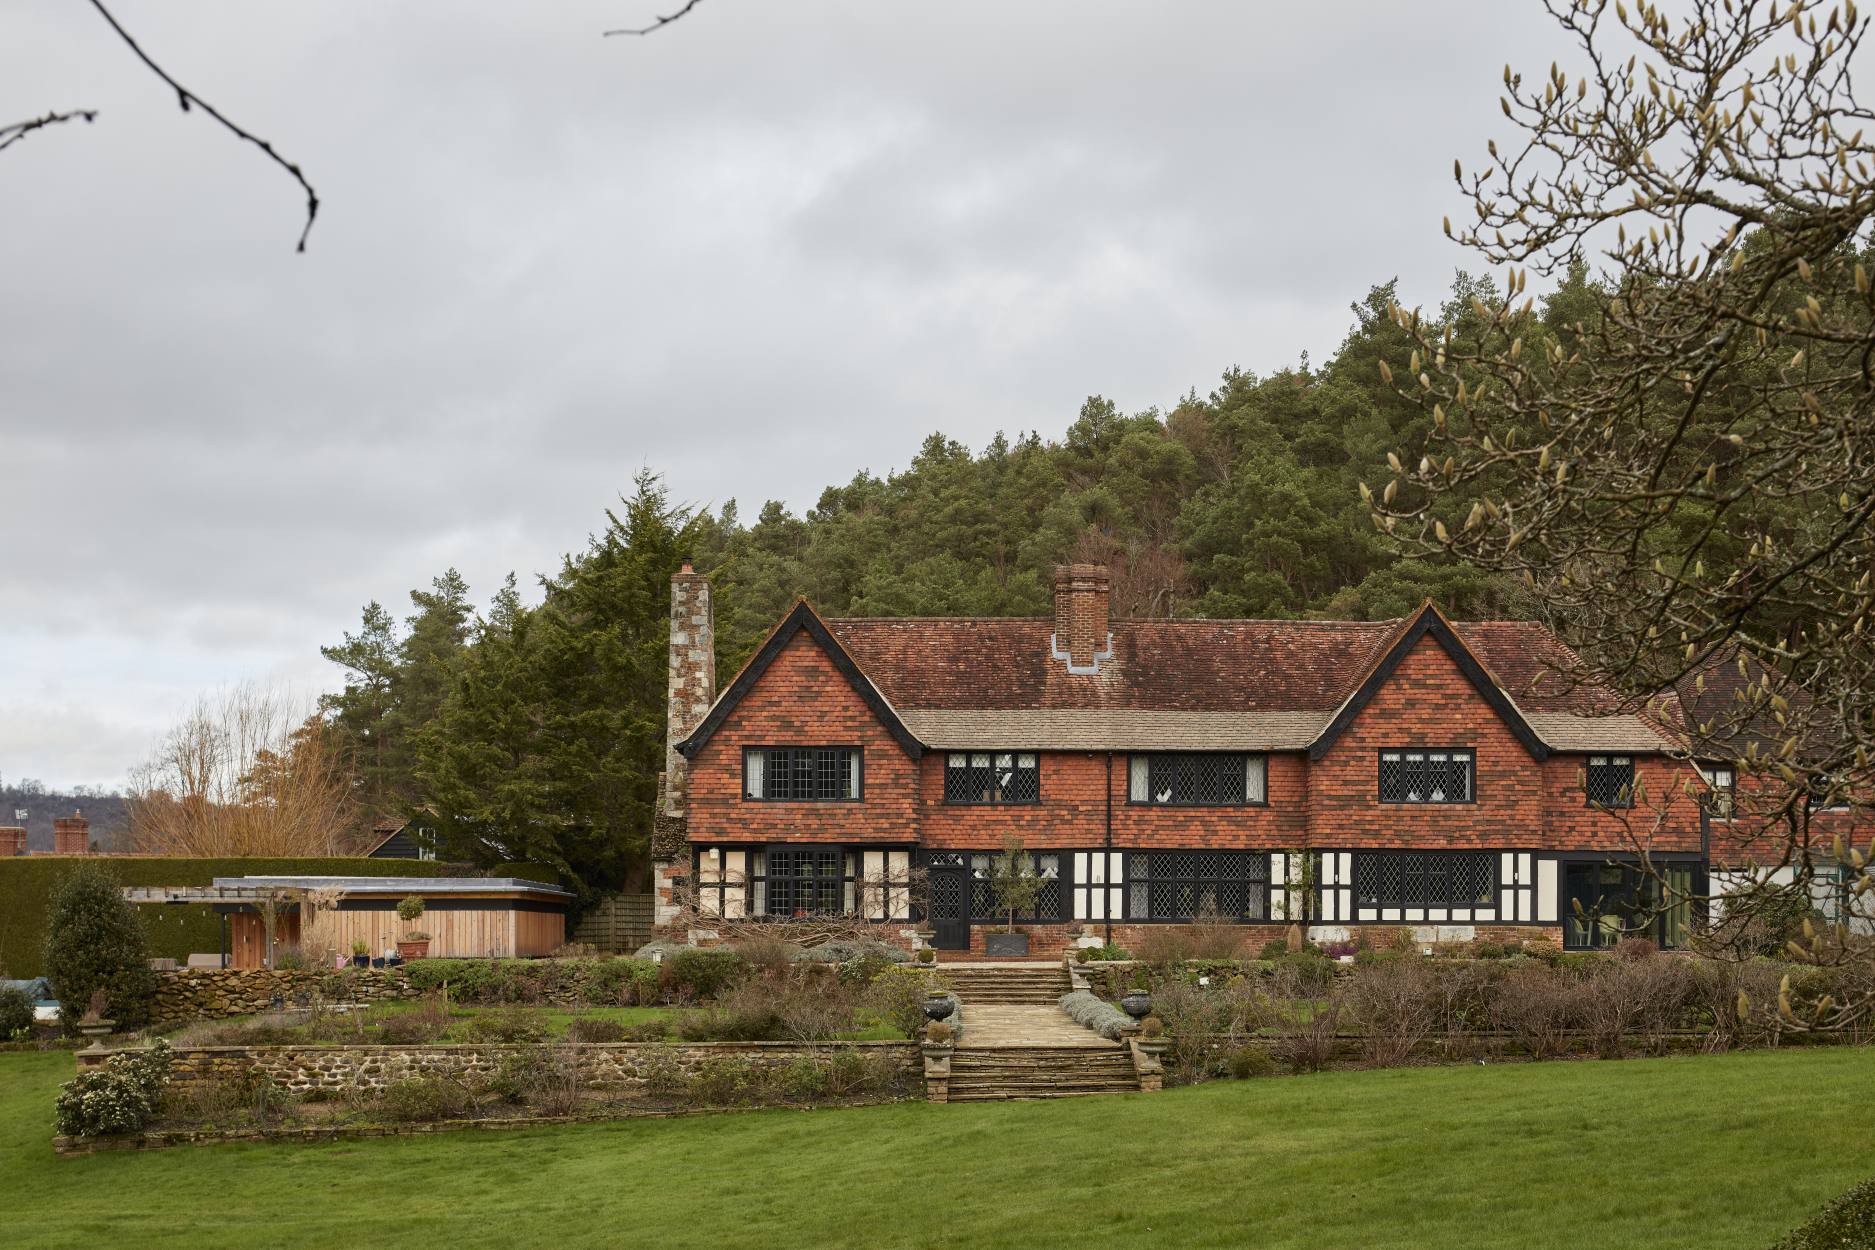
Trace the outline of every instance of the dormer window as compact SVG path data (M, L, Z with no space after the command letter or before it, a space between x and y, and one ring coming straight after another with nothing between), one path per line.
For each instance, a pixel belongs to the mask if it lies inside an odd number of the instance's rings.
M1398 748L1379 751L1378 796L1380 802L1423 804L1468 803L1475 799L1473 785L1475 761L1473 750L1460 748Z
M1585 792L1587 805L1608 808L1628 808L1633 806L1634 798L1635 774L1633 757L1625 755L1590 755L1585 770Z
M1007 804L1036 803L1040 801L1040 773L1038 752L1001 751L997 752L950 752L946 758L945 777L945 803L950 804Z

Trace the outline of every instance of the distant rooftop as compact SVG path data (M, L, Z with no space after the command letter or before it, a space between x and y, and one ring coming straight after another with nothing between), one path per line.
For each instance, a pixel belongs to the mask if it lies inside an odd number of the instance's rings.
M212 885L218 889L266 889L339 890L349 895L368 894L430 895L460 893L517 892L570 899L574 894L559 887L521 878L326 876L245 876L215 878Z

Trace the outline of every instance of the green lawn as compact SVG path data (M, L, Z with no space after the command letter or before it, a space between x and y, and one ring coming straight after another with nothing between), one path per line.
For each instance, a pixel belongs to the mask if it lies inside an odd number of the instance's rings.
M48 1147L49 1099L73 1064L66 1054L0 1055L0 1245L23 1246L582 1246L783 1250L795 1247L1073 1248L1170 1246L1352 1248L1759 1249L1875 1168L1875 1121L1866 1102L1875 1052L1844 1049L1644 1060L1350 1072L1218 1084L1155 1095L1044 1103L770 1111L688 1119L296 1146L231 1145L59 1160Z

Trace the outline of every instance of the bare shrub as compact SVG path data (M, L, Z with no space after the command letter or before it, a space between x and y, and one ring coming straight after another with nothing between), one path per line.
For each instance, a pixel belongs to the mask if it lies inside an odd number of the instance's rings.
M389 1044L422 1044L434 1042L441 1038L453 1022L439 995L428 995L414 1008L397 1012L383 1017L377 1024L380 1039Z
M1172 1073L1179 1083L1198 1083L1228 1073L1230 1056L1275 1018L1274 1005L1258 985L1245 978L1233 978L1221 985L1201 986L1181 981L1168 982L1153 994L1154 1010L1167 1032Z
M615 1021L600 1017L576 1017L568 1023L567 1040L574 1043L615 1043L625 1040L625 1026Z
M860 996L862 1004L906 1037L915 1038L925 1023L923 1000L935 985L929 974L887 969L876 975Z
M1540 967L1512 969L1495 988L1490 1009L1492 1022L1516 1040L1535 1058L1552 1058L1566 1051L1570 1033L1580 1025L1582 1006L1580 986L1572 977Z
M1337 991L1331 991L1325 999L1304 1004L1304 1009L1286 1015L1281 1021L1269 1048L1272 1056L1296 1074L1324 1070L1333 1060L1344 1005Z
M1431 979L1420 963L1407 960L1389 960L1364 967L1352 979L1345 994L1350 1011L1364 1029L1364 1048L1369 1061L1386 1067L1406 1063L1438 1022L1439 1012L1432 991Z

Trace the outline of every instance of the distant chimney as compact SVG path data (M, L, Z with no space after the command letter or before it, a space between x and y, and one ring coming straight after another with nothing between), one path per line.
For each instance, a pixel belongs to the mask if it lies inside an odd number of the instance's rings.
M701 723L715 699L713 616L709 581L686 561L672 580L668 675L665 813L680 816L687 808L687 761L674 748Z
M89 853L89 823L80 810L75 810L72 816L54 819L54 853L62 855L83 855Z
M1111 656L1109 624L1110 578L1106 566L1086 564L1057 566L1054 587L1054 653L1056 658L1066 659L1070 673L1097 673L1099 662Z
M27 830L22 827L0 827L0 858L23 856L27 854Z

